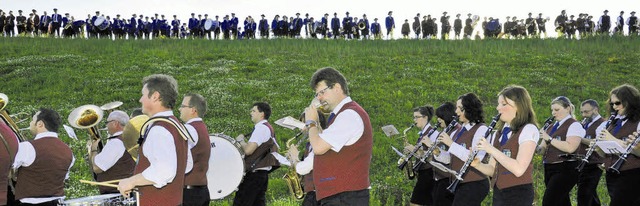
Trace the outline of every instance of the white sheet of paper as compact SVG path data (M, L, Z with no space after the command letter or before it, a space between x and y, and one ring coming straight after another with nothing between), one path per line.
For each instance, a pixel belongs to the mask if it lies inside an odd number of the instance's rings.
M279 119L275 122L276 124L289 129L296 129L294 128L302 129L306 126L305 123L302 122L290 116L289 116Z
M597 141L596 144L603 151L607 154L619 154L626 151L626 148L624 148L619 144L615 141Z
M383 132L384 132L387 137L391 137L391 136L399 134L398 130L396 129L394 125L386 125L382 127Z
M73 138L74 140L78 140L73 128L67 125L63 125L63 126L69 137Z

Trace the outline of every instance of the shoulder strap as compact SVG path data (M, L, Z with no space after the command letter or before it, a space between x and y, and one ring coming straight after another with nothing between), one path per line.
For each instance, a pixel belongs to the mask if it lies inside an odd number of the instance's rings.
M173 120L166 117L153 117L146 121L141 128L140 133L141 137L145 137L147 131L152 124L156 122L166 122L172 125L177 129L181 136L184 140L188 140L192 142L195 142L184 126L184 125L178 123Z

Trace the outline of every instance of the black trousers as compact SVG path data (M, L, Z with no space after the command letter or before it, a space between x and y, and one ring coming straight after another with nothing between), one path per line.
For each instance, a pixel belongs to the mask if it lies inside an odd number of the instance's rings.
M577 192L577 196L578 206L601 206L600 200L597 193L597 187L600 179L602 175L602 171L597 164L586 164L580 174L579 174L577 186L578 186Z
M417 174L417 181L414 187L410 202L414 204L432 206L434 198L433 197L433 192L435 184L433 177L433 169L429 168L424 170L419 170Z
M319 201L322 206L342 206L346 205L353 206L369 206L369 197L370 199L369 189L363 189L365 190L353 191L349 191L336 194L325 198Z
M266 201L265 197L268 184L268 171L260 170L254 172L250 172L246 174L235 195L233 205L236 206L266 206Z
M546 188L544 194L542 206L551 206L555 205L560 206L571 206L570 193L573 187L577 184L578 180L578 173L576 169L575 169L578 164L577 161L566 161L561 163L549 164L544 164L545 178L544 180Z
M210 196L208 188L205 184L204 186L197 186L193 187L189 186L184 188L183 191L183 206L208 206L210 201Z
M635 206L640 205L640 196L637 191L638 184L640 181L640 168L636 168L625 171L621 171L620 174L616 174L609 172L606 173L607 188L610 198L611 196L610 206Z
M507 188L499 189L494 186L493 191L493 206L532 206L534 199L534 193L532 184L526 184L524 185L520 185Z
M453 202L452 206L480 206L482 202L489 193L489 182L488 178L483 180L478 181L463 183L459 183L454 196Z
M315 191L311 191L306 193L302 204L304 206L319 206L320 204L320 202L316 200L316 193Z
M435 206L451 206L453 202L454 196L453 194L449 192L446 188L450 185L450 180L449 178L446 178L435 181L433 190L432 195L434 199L433 200Z

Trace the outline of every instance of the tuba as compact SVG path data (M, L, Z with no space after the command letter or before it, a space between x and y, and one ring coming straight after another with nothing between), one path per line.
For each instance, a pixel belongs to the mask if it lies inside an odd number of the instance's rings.
M75 128L82 129L88 129L90 135L93 140L100 140L100 134L98 130L97 125L103 117L103 110L99 107L95 105L84 105L74 109L68 117L68 121L71 126Z
M26 140L24 138L19 131L23 130L19 128L12 118L12 116L4 109L8 104L9 100L8 96L3 93L0 93L0 119L6 123L16 135L17 136L19 141L22 142ZM20 120L22 121L18 121L18 123L23 121L25 120ZM23 113L18 113L21 114Z
M358 24L358 29L361 30L365 30L366 29L366 25L364 21L360 21Z
M296 199L303 199L305 194L302 187L300 175L297 174L294 161L296 161L298 157L291 157L291 167L283 177L283 178L287 184L287 185L292 196ZM298 144L294 145L290 143L302 134L302 131L295 136L287 141L286 144L289 147L288 150L292 147L297 147ZM299 143L303 141L298 142Z

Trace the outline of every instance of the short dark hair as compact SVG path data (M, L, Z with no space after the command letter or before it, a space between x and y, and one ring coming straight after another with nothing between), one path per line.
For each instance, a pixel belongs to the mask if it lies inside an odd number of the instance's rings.
M456 115L455 112L455 106L453 103L449 102L445 102L435 110L436 117L440 118L440 119L444 120L446 125L449 125L454 118L452 118Z
M201 95L199 94L189 93L184 96L186 97L190 97L189 104L188 106L193 107L195 108L197 113L199 117L204 117L205 113L206 115L207 107L207 103L205 98Z
M313 89L322 81L324 81L326 85L330 88L334 88L333 87L336 83L341 85L344 94L348 96L349 94L348 86L346 80L346 79L340 72L333 68L329 67L325 67L316 71L313 75L310 84L311 88Z
M462 108L463 106L464 111L463 111L466 118L467 119L471 122L476 123L483 123L484 121L483 105L479 98L473 93L468 93L463 95L459 96L458 100L461 100Z
M253 104L252 107L255 106L258 110L259 112L263 112L264 114L264 119L268 120L270 118L271 112L271 108L269 104L265 102L257 102Z
M134 108L131 114L131 118L138 116L143 114L142 109L143 108Z
M161 74L155 74L147 76L143 79L142 83L147 86L149 98L154 92L158 92L160 95L160 99L163 106L170 109L174 108L178 94L178 87L177 82L172 76Z
M36 121L42 121L44 124L46 129L51 132L58 132L59 128L62 123L61 117L60 117L59 113L51 109L47 108L40 108L39 111L38 115L36 117Z
M587 105L587 104L591 106L596 109L599 108L599 105L597 101L592 99L588 99L584 101L581 104L581 106Z
M427 117L428 122L431 122L434 114L434 110L433 106L429 105L423 105L425 106L420 106L413 109L413 112L418 112L422 115Z

